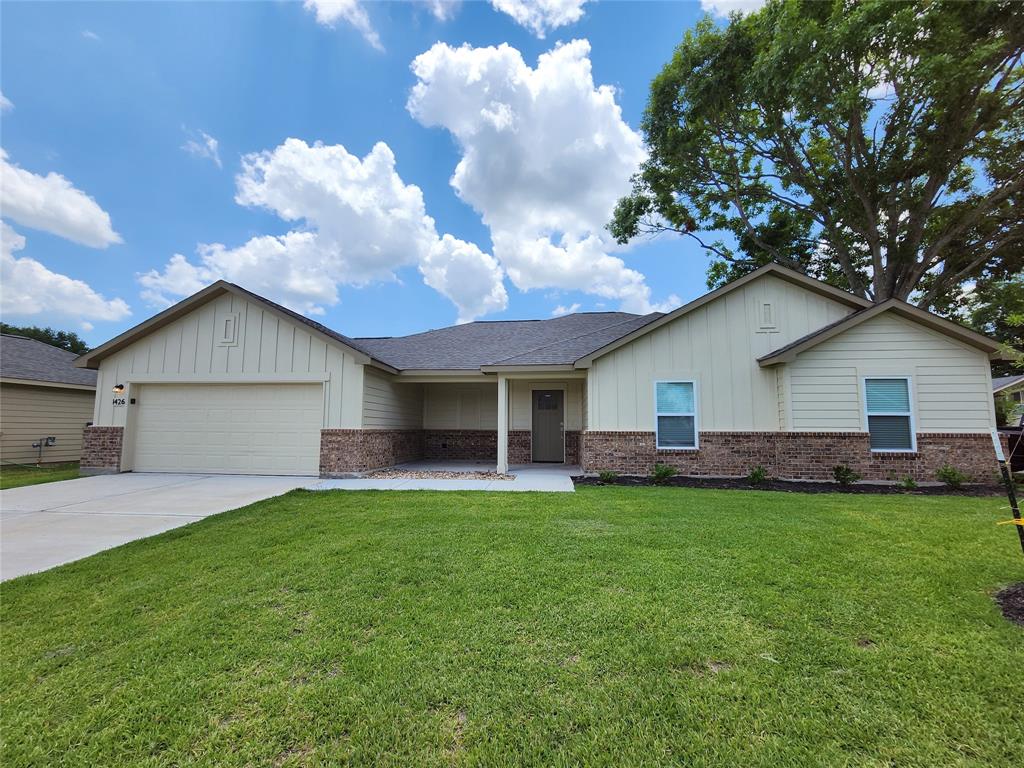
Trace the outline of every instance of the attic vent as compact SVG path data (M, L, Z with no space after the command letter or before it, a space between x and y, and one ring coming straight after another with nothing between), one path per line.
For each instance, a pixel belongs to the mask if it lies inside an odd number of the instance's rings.
M759 328L764 329L774 329L777 325L775 317L774 303L768 302L761 303Z
M217 321L217 325L218 339L217 344L220 346L236 346L238 342L238 332L239 313L228 313L219 317Z

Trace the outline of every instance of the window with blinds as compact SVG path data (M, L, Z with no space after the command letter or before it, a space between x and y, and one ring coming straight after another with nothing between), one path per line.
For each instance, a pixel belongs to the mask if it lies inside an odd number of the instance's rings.
M866 410L871 451L914 451L915 445L910 398L910 378L866 378L865 383Z
M697 447L697 438L695 386L693 381L670 382L666 380L655 383L655 398L656 444L658 449L691 449Z

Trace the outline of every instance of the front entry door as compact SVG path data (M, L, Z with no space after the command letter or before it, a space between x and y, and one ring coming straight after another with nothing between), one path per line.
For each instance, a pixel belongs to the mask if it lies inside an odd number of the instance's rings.
M532 461L537 462L564 462L564 392L560 390L534 390L532 394Z

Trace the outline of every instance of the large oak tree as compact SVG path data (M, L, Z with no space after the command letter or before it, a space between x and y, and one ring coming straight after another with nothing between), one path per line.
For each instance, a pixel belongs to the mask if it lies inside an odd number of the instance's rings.
M762 10L719 27L708 18L686 33L674 56L653 82L642 126L651 155L634 180L634 193L620 201L609 228L621 243L644 233L673 231L694 239L715 257L708 282L721 284L770 260L796 268L879 302L893 296L949 311L964 284L974 280L999 281L1024 270L1024 66L1024 2L924 2L771 0Z

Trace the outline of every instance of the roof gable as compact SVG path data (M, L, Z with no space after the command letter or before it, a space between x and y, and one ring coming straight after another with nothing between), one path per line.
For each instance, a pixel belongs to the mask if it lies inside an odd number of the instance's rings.
M859 311L802 337L758 359L759 366L764 367L790 362L798 355L879 315L890 312L987 353L992 358L1000 358L1000 345L987 337L958 324L897 299L890 299Z
M104 344L77 358L73 364L80 368L98 368L101 360L123 349L149 334L154 332L185 316L227 292L259 304L278 316L292 322L301 324L308 331L332 344L341 347L354 356L358 362L374 364L394 373L394 368L385 364L363 349L353 340L326 327L296 312L229 282L218 281L119 335Z
M771 263L690 302L667 314L662 315L634 330L610 342L577 360L575 364L576 368L587 368L597 359L634 340L654 330L713 302L755 281L771 275L816 294L826 297L851 308L859 310L872 306L871 302L785 267Z

